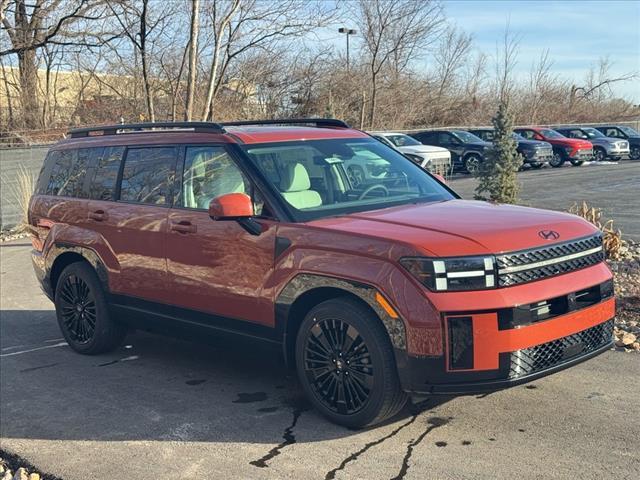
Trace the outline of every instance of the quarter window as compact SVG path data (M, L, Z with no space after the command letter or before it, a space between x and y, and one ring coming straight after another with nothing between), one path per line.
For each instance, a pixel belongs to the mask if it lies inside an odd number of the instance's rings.
M74 197L84 197L83 190L84 181L86 175L90 156L87 148L79 150L68 150L56 151L51 153L53 164L48 184L46 188L46 194L51 195Z
M128 150L124 164L120 193L120 200L130 202L157 205L166 205L170 203L171 193L175 175L175 168L177 157L177 149L173 147L150 147L146 148L136 148Z

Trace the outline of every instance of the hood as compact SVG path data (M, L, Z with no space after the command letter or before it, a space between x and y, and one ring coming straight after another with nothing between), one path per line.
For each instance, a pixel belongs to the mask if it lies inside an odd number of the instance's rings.
M589 140L592 144L597 145L613 145L617 142L620 141L624 141L624 139L619 139L611 137L597 137Z
M547 139L548 142L558 145L570 146L576 149L592 149L592 143L586 140L573 138L563 138L561 139Z
M416 154L427 153L449 153L449 151L445 148L435 146L427 145L412 145L410 146L405 146L397 147L401 152L406 153L412 153Z
M551 148L551 144L547 142L543 141L536 140L524 139L522 140L518 139L518 145L522 148L528 149L543 148Z
M488 148L492 147L493 144L490 142L482 141L480 142L472 142L464 143L464 146L468 148L472 148L474 149L481 150L484 148Z
M559 243L593 234L598 231L595 227L579 217L564 213L518 206L495 204L477 201L450 200L431 204L407 205L313 221L310 225L400 242L413 248L421 254L432 256L454 256L496 254ZM551 241L543 240L538 233L542 230L555 230L560 238Z

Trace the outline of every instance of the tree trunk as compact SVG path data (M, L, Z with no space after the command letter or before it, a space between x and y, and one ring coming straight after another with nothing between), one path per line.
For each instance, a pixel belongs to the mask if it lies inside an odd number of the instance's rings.
M187 89L187 96L185 118L187 121L191 121L193 116L193 109L196 81L197 55L199 27L199 0L192 0L192 6L190 30L189 55L189 75Z
M36 60L36 54L35 50L24 50L17 53L18 59L20 90L20 95L23 111L24 126L29 129L35 129L41 126L39 116L40 109L39 105L37 88L38 80L37 76L38 72Z
M374 128L375 116L376 110L377 88L377 79L373 76L372 83L370 103L369 116L368 128Z

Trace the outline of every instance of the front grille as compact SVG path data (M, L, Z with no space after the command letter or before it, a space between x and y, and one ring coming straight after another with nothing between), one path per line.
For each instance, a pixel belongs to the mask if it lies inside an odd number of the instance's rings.
M569 242L496 256L498 271L498 285L502 287L515 285L566 273L600 263L604 260L604 253L602 247L602 236L598 234L593 236Z
M516 378L542 371L562 364L572 359L595 351L611 342L613 333L613 319L601 324L568 336L529 348L516 351L511 353L509 379Z

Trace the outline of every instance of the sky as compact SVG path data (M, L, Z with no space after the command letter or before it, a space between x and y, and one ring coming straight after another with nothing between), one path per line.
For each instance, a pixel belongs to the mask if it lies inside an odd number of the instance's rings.
M590 66L598 64L599 58L608 56L612 64L611 73L617 76L632 72L640 72L640 0L610 0L606 1L572 0L557 1L553 0L525 1L506 0L498 1L448 0L443 3L448 19L473 35L476 47L489 54L495 54L496 44L501 40L508 19L511 32L520 36L519 60L516 72L526 75L543 50L548 48L554 64L554 72L568 79L583 80ZM613 85L614 93L640 104L640 79Z
M608 57L611 63L611 76L620 76L632 72L640 73L640 0L492 0L443 0L447 20L473 35L475 48L490 56L495 56L497 43L502 41L508 20L510 31L520 39L518 61L514 74L518 80L526 80L533 64L537 62L545 49L549 49L549 56L553 63L553 73L582 85L590 66L597 66L600 57ZM612 85L613 93L640 105L640 78ZM331 28L331 35L325 40L340 45L344 40ZM353 28L347 18L341 25ZM351 41L358 42L357 36Z

